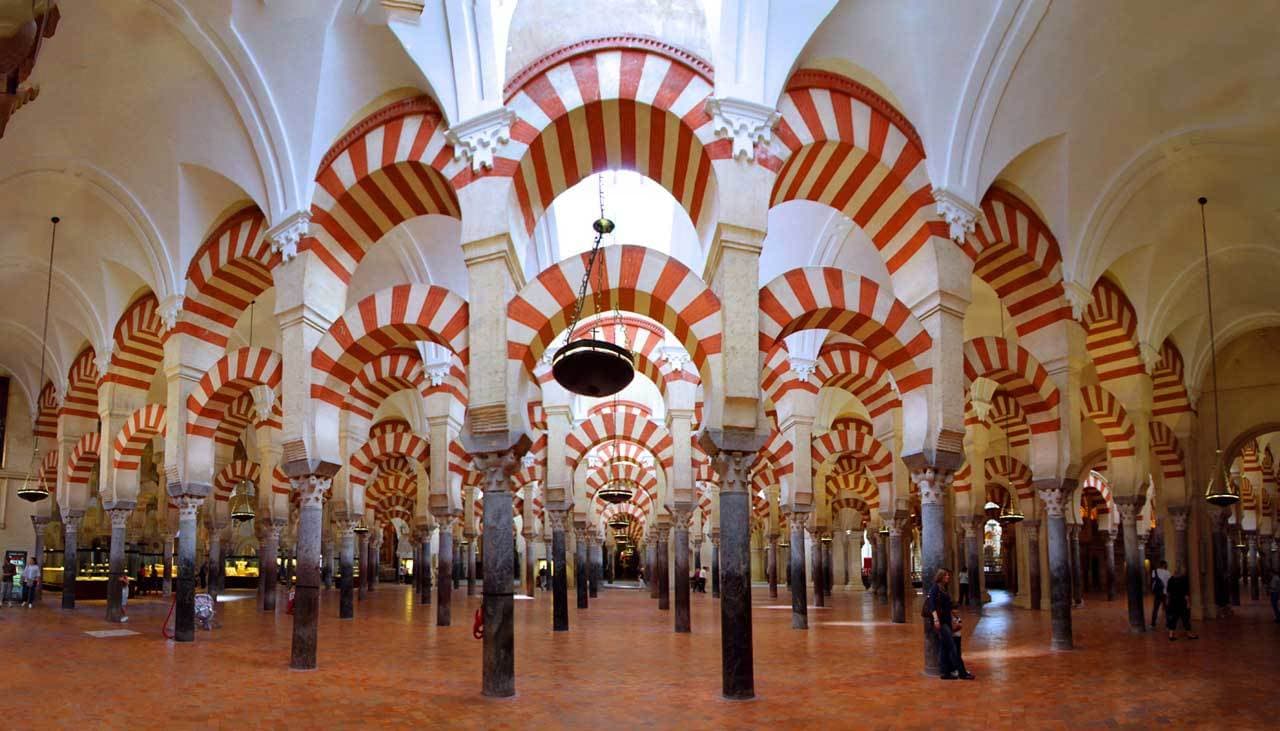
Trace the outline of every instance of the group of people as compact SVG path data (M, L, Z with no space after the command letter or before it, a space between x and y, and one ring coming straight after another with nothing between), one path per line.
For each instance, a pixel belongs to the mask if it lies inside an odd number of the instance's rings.
M706 569L702 567L698 567L691 572L690 577L690 586L692 591L702 593L706 593L707 575Z
M1176 573L1169 572L1167 561L1161 561L1152 573L1151 580L1151 591L1153 598L1151 622L1151 629L1158 629L1158 615L1162 606L1165 610L1168 638L1171 642L1176 640L1177 628L1181 625L1185 638L1194 640L1199 638L1191 629L1190 588L1190 582L1182 566L1178 566Z
M968 672L963 661L961 651L962 617L955 609L947 588L951 580L951 572L945 568L940 568L935 574L933 586L929 589L922 607L922 617L929 623L936 638L941 680L967 679L972 681L977 677ZM967 591L967 581L962 585L962 591Z
M42 572L37 560L33 560L27 563L21 573L20 597L17 605L32 608L39 585L42 580ZM3 564L2 574L3 586L0 590L0 606L9 606L13 605L14 584L18 577L17 568L14 563L6 560Z

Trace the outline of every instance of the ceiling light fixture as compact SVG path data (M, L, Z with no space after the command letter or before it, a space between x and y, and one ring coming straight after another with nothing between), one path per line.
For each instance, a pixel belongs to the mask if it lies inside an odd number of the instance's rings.
M29 502L37 502L45 499L51 494L40 473L39 446L39 438L34 437L36 423L33 426L33 437L31 461L27 476L17 493L18 497ZM41 359L39 379L36 384L37 404L36 413L38 422L39 410L39 394L43 389L45 377L45 354L50 306L53 260L56 242L56 229L60 219L57 215L50 218L52 226L51 231L46 289L46 296L40 353Z
M1213 317L1210 269L1207 240L1207 227L1205 213L1207 198L1202 196L1198 200L1202 225L1203 258L1205 269L1206 302L1211 351L1210 355L1213 389L1215 436L1215 462L1204 495L1205 500L1214 506L1229 507L1240 501L1239 485L1233 480L1223 459L1220 430L1220 416L1216 359L1216 336Z

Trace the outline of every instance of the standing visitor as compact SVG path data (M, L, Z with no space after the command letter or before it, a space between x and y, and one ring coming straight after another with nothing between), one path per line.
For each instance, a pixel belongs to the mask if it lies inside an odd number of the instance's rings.
M1166 601L1166 620L1169 641L1175 641L1177 625L1181 622L1187 639L1198 639L1197 635L1192 632L1190 622L1190 607L1189 602L1190 584L1183 567L1179 564L1176 574L1170 577L1165 587Z
M969 586L970 580L967 568L962 568L958 575L960 594L959 602L961 606L966 606L969 602Z
M22 575L23 588L22 601L28 608L32 607L38 586L42 576L41 570L37 560L33 558L31 562L24 568Z
M972 680L976 677L965 669L961 655L960 640L955 633L960 626L957 616L953 616L953 603L946 589L951 579L950 571L941 567L935 575L935 580L927 595L923 606L922 615L932 620L932 630L937 636L941 680L960 679Z
M15 565L10 561L4 560L2 572L0 572L0 580L3 580L3 585L0 589L0 606L8 606L12 601L12 597L15 579L17 575L17 571Z
M1152 577L1151 591L1153 596L1153 603L1151 619L1151 628L1155 630L1158 626L1157 620L1161 605L1166 605L1166 619L1168 619L1168 611L1166 595L1167 584L1171 577L1168 567L1167 561L1161 561L1158 568L1153 572Z

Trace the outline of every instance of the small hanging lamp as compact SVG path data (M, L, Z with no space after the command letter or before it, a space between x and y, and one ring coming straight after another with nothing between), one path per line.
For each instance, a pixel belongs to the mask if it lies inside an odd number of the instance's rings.
M596 234L580 287L574 314L567 331L569 340L554 356L552 362L552 373L555 380L569 392L590 397L606 397L617 393L630 384L634 377L633 356L629 348L595 337L600 318L594 319L586 337L575 339L575 332L581 316L592 274L596 267L603 236L613 232L615 223L604 215L603 177L599 181L600 217L592 224ZM600 290L604 289L604 269L601 265L597 271L598 283L595 291L596 313L600 313L599 300ZM615 304L615 321L621 325L621 315Z
M1017 523L1023 521L1025 517L1023 513L1013 506L1012 497L1009 497L1001 511L998 522L1003 525L1008 525Z
M369 533L370 529L362 517L352 529L354 533L363 535ZM461 545L466 545L467 541L463 539Z
M235 493L229 499L229 506L230 518L237 522L243 522L254 519L256 512L253 497L254 493L252 481L244 480L238 483Z
M1215 461L1204 494L1205 500L1214 506L1229 507L1240 501L1240 487L1232 478L1223 459L1220 430L1220 417L1216 357L1216 336L1213 317L1209 259L1207 241L1207 227L1205 215L1206 196L1198 198L1202 227L1202 238L1206 291L1206 311L1210 336L1215 428Z
M610 519L607 525L611 528L619 531L624 530L629 527L630 523L623 514L619 514Z
M29 502L37 502L48 498L50 493L40 473L39 438L33 438L30 468L22 486L17 491L18 497ZM56 228L61 218L55 216L50 219L52 225L50 244L43 326L40 351L41 355L40 375L37 384L37 402L45 381L45 354L50 306L53 259L56 241ZM37 404L37 415L39 412L39 404Z
M598 490L596 494L597 498L611 504L620 504L629 501L635 493L635 483L629 480L613 480Z

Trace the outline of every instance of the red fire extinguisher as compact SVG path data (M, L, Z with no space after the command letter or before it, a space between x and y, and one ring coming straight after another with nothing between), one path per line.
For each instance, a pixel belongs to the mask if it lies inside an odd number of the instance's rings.
M482 608L477 608L474 619L472 632L475 639L483 639L484 633L484 623L483 619Z

